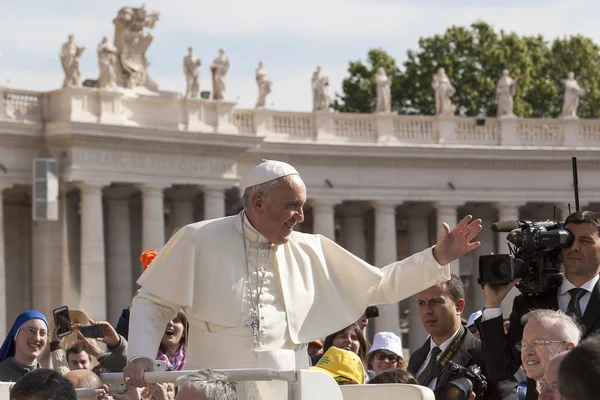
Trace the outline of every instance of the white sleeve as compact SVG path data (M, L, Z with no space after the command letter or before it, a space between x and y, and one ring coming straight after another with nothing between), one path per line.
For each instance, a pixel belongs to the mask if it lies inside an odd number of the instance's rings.
M433 255L433 246L420 252L414 254L404 260L398 261L381 268L384 275L377 289L375 296L375 301L370 302L374 304L395 303L418 293L421 291L433 286L447 281L451 278L449 265L442 266L437 261Z
M481 322L485 321L502 316L503 314L502 309L503 308L499 307L497 308L493 308L487 309L487 308L482 311L482 317Z
M150 294L142 288L139 294L134 298L130 315L128 343L128 361L134 358L145 357L155 361L160 343L165 331L168 322L176 316L180 308L179 306L169 303Z

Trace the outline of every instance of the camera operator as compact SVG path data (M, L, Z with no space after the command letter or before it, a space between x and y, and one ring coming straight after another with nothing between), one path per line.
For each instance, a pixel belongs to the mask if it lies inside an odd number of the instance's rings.
M476 366L484 367L480 341L475 338L461 323L461 315L465 306L465 297L463 284L456 275L452 275L450 280L444 283L436 285L417 294L418 309L420 318L425 329L430 335L423 346L414 352L409 360L408 371L414 374L421 385L426 386L433 390L438 400L445 400L450 397L443 397L448 385L456 387L454 380L465 375L466 370L470 372L471 376L466 375L473 387L468 393L463 393L459 396L450 398L455 399L477 398L482 399L514 399L516 395L516 380L508 380L499 384L485 378L486 372L481 373Z
M570 214L565 221L565 228L572 233L574 240L570 247L562 249L565 273L561 284L536 296L526 296L522 294L515 298L510 319L510 327L506 335L503 329L501 303L508 293L520 280L516 279L507 285L497 286L486 284L484 288L486 301L482 316L477 322L489 377L494 380L506 379L512 376L521 365L521 356L514 346L522 339L524 326L521 321L522 317L531 310L538 309L559 310L575 317L576 321L583 325L583 336L600 331L600 288L598 284L600 269L600 213L591 211L581 211ZM526 400L538 399L534 380L529 379Z

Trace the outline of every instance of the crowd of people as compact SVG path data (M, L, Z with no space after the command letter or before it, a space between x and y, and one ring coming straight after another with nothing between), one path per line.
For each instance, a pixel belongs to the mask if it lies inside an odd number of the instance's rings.
M570 247L563 249L564 277L560 285L537 296L517 296L509 320L504 320L500 303L519 279L505 285L484 285L486 301L482 310L464 319L465 292L461 278L449 273L448 263L478 246L473 239L481 229L480 221L468 217L451 230L449 226L436 246L405 260L377 270L318 235L293 236L294 223L301 222L305 191L291 165L262 166L258 176L251 175L244 194L244 211L239 215L183 228L160 252L146 251L141 258L144 269L148 268L140 281L142 288L114 326L109 322L92 320L82 310L70 309L71 334L59 337L54 321L33 309L18 316L0 349L0 382L14 382L10 399L75 398L74 389L93 390L97 399L183 399L234 400L249 390L213 369L266 367L244 353L244 345L256 356L274 351L282 369L308 368L328 374L340 385L385 384L411 384L429 387L439 400L444 400L449 392L463 391L465 399L588 400L600 393L600 316L600 213L580 210L566 217L565 225L575 238ZM197 296L199 277L193 263L198 261L193 243L200 237L214 245L236 234L244 238L241 275L221 278L229 262L225 259L219 277L208 274L215 289L223 289L233 279L231 300L242 314L242 324L228 325L228 315L211 315L197 302L215 294L211 286L202 286L205 296ZM367 306L395 301L402 289L417 303L420 320L428 335L423 338L423 345L406 358L401 338L394 332L376 332L371 343L367 338ZM143 373L159 368L168 371L198 370L178 378L175 384L146 384ZM111 392L98 376L108 372L122 372L127 389L124 393ZM309 305L318 303L339 314L315 315L301 304L288 304L288 289ZM168 271L178 279L190 279L172 293L159 288L155 275L164 280ZM88 338L79 330L87 326L102 326L102 337ZM352 266L341 275L328 265L345 261ZM317 297L328 288L347 302L341 305L331 296ZM284 272L299 281L292 287L276 275ZM346 294L358 278L363 290ZM273 249L274 245L294 247L290 252ZM284 262L297 266L299 274L284 266ZM207 350L195 348L189 344L215 346ZM290 354L297 359L290 365L284 358ZM298 265L298 259L306 261L312 269ZM329 274L323 281L312 275ZM218 232L210 238L210 226ZM209 263L210 253L201 260ZM305 320L295 325L294 318Z

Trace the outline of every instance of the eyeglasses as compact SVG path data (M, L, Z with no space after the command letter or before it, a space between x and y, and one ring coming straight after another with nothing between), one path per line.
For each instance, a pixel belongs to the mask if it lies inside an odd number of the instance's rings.
M552 393L556 395L560 395L559 394L558 388L556 383L552 384L549 384L545 382L540 382L539 385L539 393L541 394L545 392L548 393Z
M382 361L386 359L391 363L393 363L397 362L399 357L395 354L389 354L382 352L378 352L375 354L375 358L379 361Z
M565 341L557 340L552 340L534 339L531 343L523 342L525 341L520 341L516 343L515 347L517 351L521 352L526 348L530 346L534 347L535 348L539 348L546 345L556 343L566 343Z

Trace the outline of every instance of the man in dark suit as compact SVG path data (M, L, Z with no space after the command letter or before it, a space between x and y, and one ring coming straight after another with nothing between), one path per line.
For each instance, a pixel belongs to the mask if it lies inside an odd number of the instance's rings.
M574 316L583 327L583 336L593 333L600 333L600 288L599 284L600 262L600 213L591 211L581 211L570 214L565 221L565 226L574 236L574 241L570 248L563 249L565 273L561 286L536 296L528 296L520 295L515 298L510 319L510 325L507 335L503 329L502 310L500 304L519 279L505 286L495 287L488 285L484 287L486 303L483 315L477 322L482 342L482 348L485 355L486 369L491 379L500 380L512 376L521 365L520 352L514 347L522 339L524 327L520 319L532 309L545 309L558 310ZM529 379L527 389L527 400L534 400L538 397L534 380Z
M478 365L483 369L483 356L481 352L481 344L461 323L461 314L465 305L463 284L457 276L453 275L449 281L432 287L417 294L418 309L421 320L426 330L430 335L423 346L412 354L409 361L408 370L416 376L419 383L432 389L437 397L441 388L454 378L447 368L441 368L441 361L449 356L451 361L463 367ZM487 400L514 399L516 395L516 380L508 380L499 384L488 379L488 388L482 398ZM453 352L453 343L459 345ZM484 368L483 374L487 376Z

